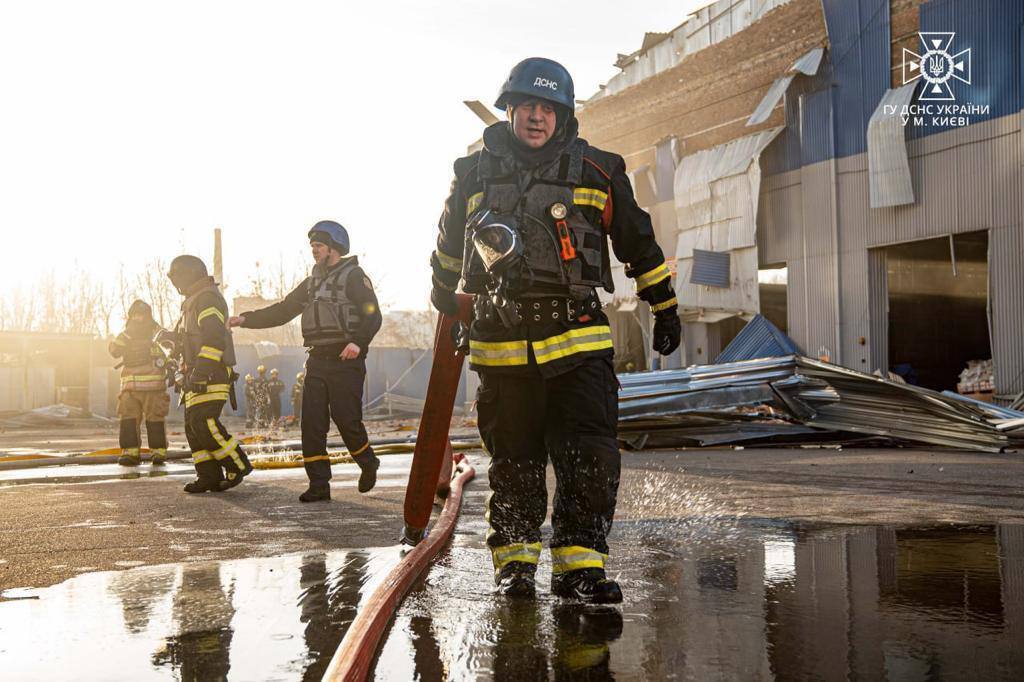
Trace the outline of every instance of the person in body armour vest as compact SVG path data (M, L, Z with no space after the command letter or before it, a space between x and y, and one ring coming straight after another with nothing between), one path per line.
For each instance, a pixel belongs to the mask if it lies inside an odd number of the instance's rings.
M470 366L481 375L477 406L480 433L491 460L489 471L488 534L498 593L528 598L535 595L535 570L541 554L541 527L547 512L546 465L551 459L556 479L551 545L553 594L595 603L621 602L621 588L604 571L620 473L620 457L616 442L617 382L612 365L613 345L609 325L597 298L596 287L612 291L608 243L654 314L653 349L667 356L680 344L680 325L671 279L648 214L637 206L622 157L591 146L577 135L572 79L564 67L548 59L529 58L513 68L495 103L509 118L485 129L482 150L454 162L455 177L440 220L436 251L432 255L432 300L438 311L454 314L456 288L476 295L468 345Z
M227 305L214 279L209 276L202 260L189 254L175 257L170 266L168 276L174 286L185 298L182 304L182 313L175 330L182 356L182 370L184 377L185 431L198 479L185 485L184 490L189 493L220 492L238 485L253 469L239 442L227 430L219 418L233 388L235 358L231 334L226 325Z
M327 436L332 418L337 426L347 449L361 470L358 491L364 494L374 487L379 461L372 450L362 418L362 395L368 346L381 327L382 318L371 282L359 265L356 256L349 256L349 235L338 222L325 220L315 224L308 234L315 264L311 274L281 301L260 310L245 312L229 319L230 325L256 329L282 325L300 315L304 345L308 348L301 414L301 436L304 465L310 482L309 488L298 498L303 502L325 501L330 499L331 468L327 448Z
M166 356L154 338L162 327L153 319L151 307L143 301L135 300L130 306L125 330L109 343L110 355L121 360L120 392L118 398L118 415L120 420L119 445L122 451L117 463L127 466L139 465L141 461L141 423L145 421L151 456L151 463L156 466L165 464L167 447L165 420L169 410L169 397L167 393L165 364Z

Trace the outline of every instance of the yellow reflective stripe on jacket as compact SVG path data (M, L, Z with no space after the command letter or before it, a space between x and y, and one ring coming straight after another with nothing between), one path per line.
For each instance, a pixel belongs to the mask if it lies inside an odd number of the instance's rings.
M198 357L208 359L219 362L222 360L224 351L211 346L205 345L201 347Z
M606 555L581 546L570 546L566 547L551 548L553 574L557 574L585 568L603 568Z
M207 402L228 400L229 394L229 386L226 384L212 384L207 386L207 391L203 393L189 392L185 393L185 403L186 407Z
M565 333L532 343L537 364L541 364L578 353L612 348L613 344L610 327L606 324L569 330Z
M528 364L528 349L526 340L506 342L487 342L470 340L470 364L485 366L515 366Z
M461 272L463 260L461 256L457 258L444 253L439 250L434 250L439 263L444 270L459 273Z
M672 306L677 305L678 301L676 296L672 296L670 299L661 303L651 304L650 309L652 313L656 313L662 310L664 310Z
M492 549L492 559L496 572L501 570L506 565L514 561L536 565L538 563L542 548L541 543L517 543L503 546Z
M225 320L224 314L217 308L211 305L200 312L197 318L197 322L201 322L204 318L212 315L218 318L223 324Z
M607 203L608 197L607 193L597 189L589 188L574 188L574 204L581 205L591 206L603 211Z
M670 273L666 265L663 263L653 269L640 275L635 278L637 293L664 280L670 277Z
M481 203L483 198L483 192L478 192L468 198L466 206L466 215L467 217L477 210Z

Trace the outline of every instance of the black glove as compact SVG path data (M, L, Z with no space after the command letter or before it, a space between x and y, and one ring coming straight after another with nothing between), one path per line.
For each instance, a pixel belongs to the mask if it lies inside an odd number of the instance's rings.
M198 368L193 368L188 377L186 390L193 393L206 393L209 382L209 377L205 372L201 372Z
M681 337L681 324L674 308L655 315L652 344L654 350L662 355L669 355L679 346Z
M431 302L438 311L449 316L454 316L458 314L458 306L455 293L435 284L432 289L430 297Z

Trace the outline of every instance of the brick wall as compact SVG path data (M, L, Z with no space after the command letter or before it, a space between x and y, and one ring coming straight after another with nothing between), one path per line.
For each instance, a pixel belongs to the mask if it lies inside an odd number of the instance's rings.
M795 0L769 13L755 24L722 42L698 52L677 65L618 94L597 100L579 111L582 135L594 145L623 155L630 169L653 161L653 149L660 140L675 136L679 141L681 154L686 155L783 123L783 113L780 106L764 125L747 128L744 124L775 79L782 75L796 59L811 49L826 44L827 37L820 0ZM910 4L915 0L893 0Z

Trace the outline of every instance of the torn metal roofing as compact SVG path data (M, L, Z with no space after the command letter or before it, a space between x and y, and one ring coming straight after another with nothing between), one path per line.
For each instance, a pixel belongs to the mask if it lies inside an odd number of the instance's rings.
M811 76L817 74L824 56L824 48L819 47L811 50L796 60L790 67L784 75L775 80L748 120L745 126L753 126L766 122L787 91L794 78L800 74Z
M716 364L746 360L800 354L801 351L795 342L762 315L758 314L746 324L740 332L719 355L715 360Z
M915 200L910 170L906 139L906 109L910 104L918 81L898 88L887 90L869 120L867 131L867 149L869 177L870 206L874 208L913 204Z
M986 406L926 389L890 381L798 355L788 356L692 367L685 369L620 375L619 414L619 440L632 447L664 447L737 443L848 443L883 442L907 445L925 445L995 453L1024 440L1024 433L1017 424L1024 413Z

